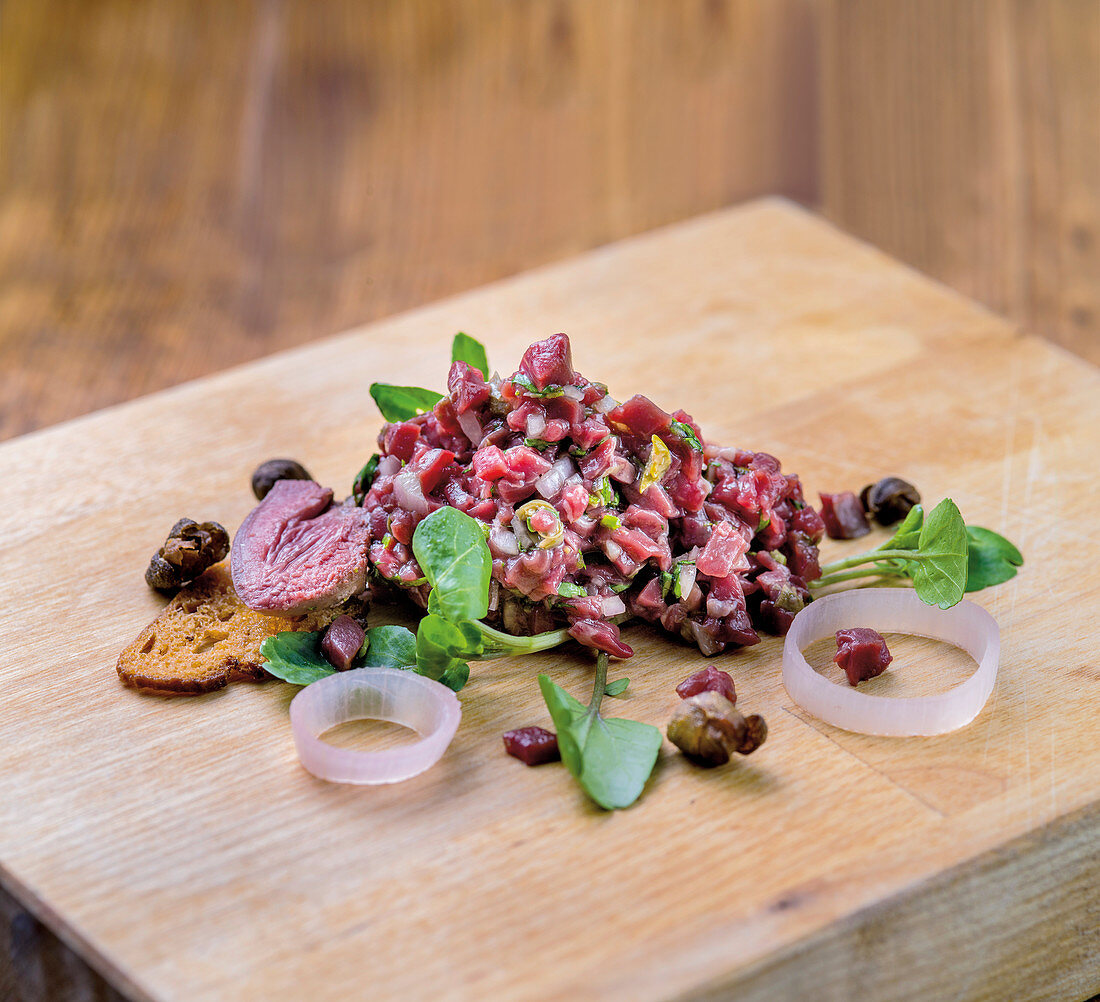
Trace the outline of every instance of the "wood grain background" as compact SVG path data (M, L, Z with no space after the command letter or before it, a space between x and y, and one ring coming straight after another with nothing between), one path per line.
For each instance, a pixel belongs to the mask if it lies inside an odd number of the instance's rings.
M779 193L824 210L833 221L1092 360L1100 363L1100 5L1093 0L901 0L887 4L864 0L453 0L242 0L238 3L25 0L0 5L0 440L644 230L759 194ZM15 969L0 955L0 997L106 999L106 986L42 980L70 965L63 948L16 920L11 943L24 945ZM15 914L15 905L0 892L0 912Z
M779 193L824 210L838 224L1094 361L1100 362L1100 5L1093 0L935 0L881 4L868 0L531 0L374 0L244 0L235 4L41 1L0 7L0 439L306 341L602 243L759 194Z
M1001 2L824 0L820 22L821 108L821 199L825 213L842 226L1028 327L1100 364L1100 4L1093 0L1005 0Z
M808 96L816 75L811 5L804 0L554 2L361 0L135 4L118 0L69 5L51 0L3 5L0 201L0 435L8 436L320 336L659 225L773 190L807 202L816 198L815 114Z

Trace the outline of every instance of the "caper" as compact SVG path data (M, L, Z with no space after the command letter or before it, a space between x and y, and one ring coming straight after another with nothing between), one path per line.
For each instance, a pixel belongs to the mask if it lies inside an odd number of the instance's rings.
M913 507L921 501L920 493L914 485L900 478L892 476L881 479L876 483L865 486L861 492L860 497L864 510L882 525L887 526L895 523L905 517Z
M263 500L278 480L313 480L311 476L300 463L289 459L273 459L267 461L259 466L252 475L252 488L257 499Z
M182 518L175 523L164 543L152 557L144 577L151 588L171 593L194 580L212 565L224 559L229 551L229 534L219 523L213 522L198 523L188 518Z
M728 763L732 753L749 754L763 743L767 735L766 722L758 715L743 716L727 698L718 692L708 690L683 700L677 707L667 729L668 737L685 755L700 764L713 766Z

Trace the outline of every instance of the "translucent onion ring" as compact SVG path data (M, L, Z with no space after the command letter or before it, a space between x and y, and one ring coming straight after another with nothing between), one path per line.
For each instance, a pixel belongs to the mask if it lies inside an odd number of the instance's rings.
M993 688L999 663L1000 639L998 624L987 611L966 600L946 611L923 603L913 591L901 589L866 589L835 593L815 600L796 615L785 640L783 658L783 683L794 702L817 718L841 728L863 734L890 736L934 735L948 733L972 721L983 708ZM918 697L887 697L867 694L845 685L836 684L819 674L808 664L801 651L814 641L834 635L837 630L854 626L872 628L882 633L904 633L944 641L969 653L979 666L968 679L945 693Z
M290 721L299 759L308 772L326 781L356 784L381 784L401 782L423 772L439 760L455 735L461 716L461 706L454 692L442 684L410 671L391 668L366 667L334 674L308 685L295 696L290 705ZM334 746L320 739L320 734L341 723L360 719L383 720L407 726L420 734L422 739L410 745L372 752L361 752Z

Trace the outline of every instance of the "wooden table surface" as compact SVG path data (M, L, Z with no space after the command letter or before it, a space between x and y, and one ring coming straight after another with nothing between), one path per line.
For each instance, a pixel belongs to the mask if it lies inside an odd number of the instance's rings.
M1100 988L1100 745L1094 739L1100 542L1078 524L1098 493L1100 374L784 203L765 202L695 220L0 447L0 555L6 570L0 611L0 876L73 947L132 997L154 999L349 997L560 998L1081 998ZM815 722L789 702L779 678L776 639L722 660L736 674L742 704L766 715L772 734L759 754L730 768L701 774L666 746L655 780L638 806L609 816L592 809L559 766L527 771L499 751L499 733L518 722L545 722L532 673L547 667L567 687L581 692L589 667L561 654L481 665L463 696L464 722L443 763L422 778L392 789L357 790L318 783L297 767L286 724L287 686L241 686L188 701L143 697L117 685L113 659L159 605L140 580L148 549L183 511L236 525L248 509L247 475L259 457L298 454L323 481L343 486L368 452L379 421L364 390L371 378L440 383L450 334L461 327L483 337L498 367L511 365L529 340L561 328L573 334L577 365L621 396L642 389L667 406L687 404L711 438L773 451L815 491L853 487L884 473L909 474L931 500L951 493L968 516L1017 540L1029 561L1013 582L975 597L1002 624L1002 669L990 704L967 729L935 739L890 740L851 735ZM674 683L699 661L689 650L635 627L634 694L622 711L657 724L668 718ZM889 675L898 693L943 684L966 667L941 647L915 645Z

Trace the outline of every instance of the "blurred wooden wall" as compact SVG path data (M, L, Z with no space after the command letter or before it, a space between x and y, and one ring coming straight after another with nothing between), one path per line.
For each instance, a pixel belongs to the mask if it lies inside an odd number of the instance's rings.
M653 227L763 193L779 192L810 203L816 199L813 0L244 0L240 2L19 0L0 9L0 438L307 340Z
M1100 363L1100 0L241 0L229 4L194 0L17 0L0 5L0 439L329 333L618 238L760 194L780 193L821 209L838 224Z
M1100 0L822 0L820 25L821 79L821 196L823 212L844 228L1100 365Z

